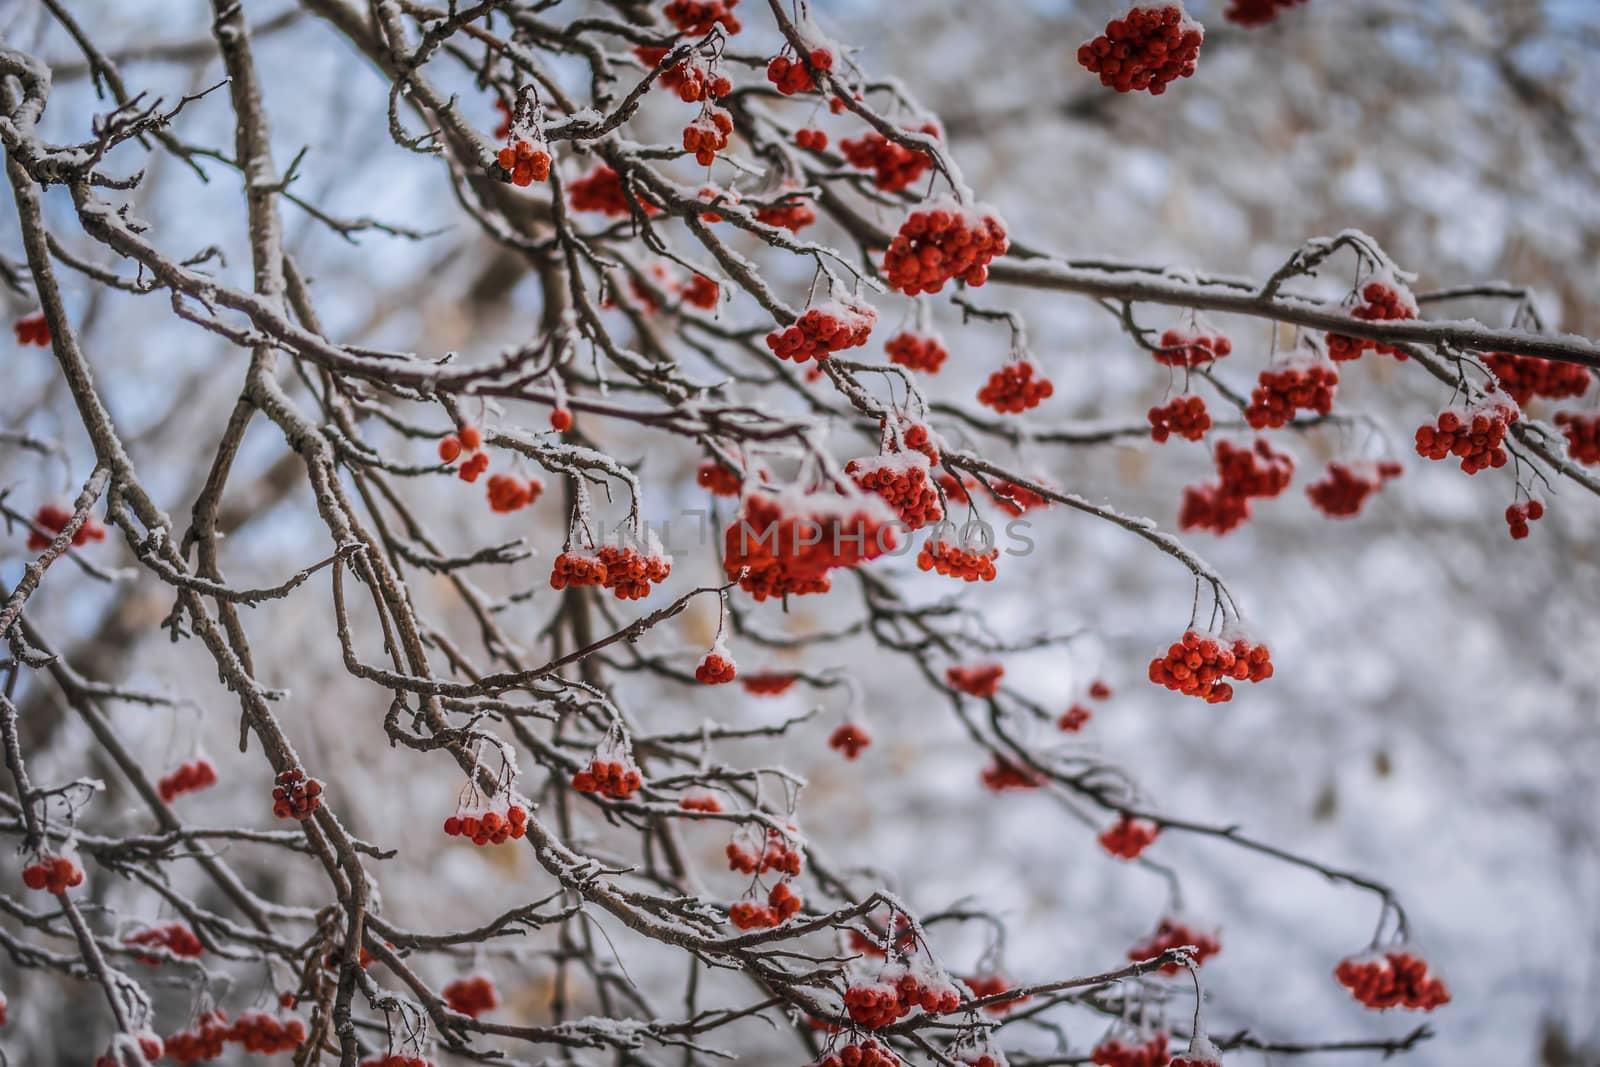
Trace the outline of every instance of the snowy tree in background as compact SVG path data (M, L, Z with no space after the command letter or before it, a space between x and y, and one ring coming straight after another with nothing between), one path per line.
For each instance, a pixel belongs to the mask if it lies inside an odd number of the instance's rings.
M7 771L0 826L15 846L0 883L0 1049L11 1063L710 1064L1182 1067L1261 1062L1594 1062L1600 948L1593 502L1600 462L1597 137L1600 19L1585 4L1270 0L872 5L791 0L323 0L136 4L15 0L0 9L0 131L12 210L0 214L0 276L14 333L0 395L0 733Z

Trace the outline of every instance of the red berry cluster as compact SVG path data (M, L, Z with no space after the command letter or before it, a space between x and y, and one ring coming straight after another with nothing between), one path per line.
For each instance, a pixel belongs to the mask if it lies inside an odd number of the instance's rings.
M412 1056L395 1053L384 1053L369 1057L359 1062L358 1067L435 1067L433 1061L420 1056Z
M519 139L497 152L497 162L507 180L519 187L526 187L537 181L542 182L549 178L551 162L548 152L541 148L536 148L532 142Z
M34 862L24 867L21 873L22 882L28 889L48 891L53 894L63 894L69 889L82 884L84 877L83 872L70 858L58 855L44 855Z
M763 847L759 856L736 841L730 842L725 851L730 869L738 873L756 875L774 872L791 877L799 876L803 867L803 857L801 852L781 830L767 827Z
M169 803L179 795L204 789L216 783L218 778L215 768L208 759L201 758L180 765L175 771L161 777L158 782L158 792L163 802Z
M1210 363L1214 360L1230 355L1232 350L1231 341L1227 336L1217 333L1210 334L1194 333L1169 327L1161 336L1159 348L1151 353L1157 363L1168 366L1196 368Z
M931 477L928 459L921 452L900 452L868 458L853 459L846 464L845 471L864 491L874 493L892 508L910 531L944 519L944 512L939 494ZM926 428L922 428L922 439L926 441Z
M719 22L729 35L738 34L742 28L739 19L731 12L740 0L670 0L663 9L663 14L682 34L690 36L702 36L710 33Z
M1295 463L1289 455L1275 451L1266 440L1257 440L1252 448L1242 448L1220 440L1214 452L1214 461L1219 477L1216 483L1185 488L1179 514L1179 525L1183 530L1204 529L1222 536L1244 523L1251 515L1251 499L1278 497L1291 482Z
M489 467L489 456L482 449L482 434L476 427L464 424L456 434L447 435L439 441L438 454L441 461L447 465L455 463L464 453L467 457L458 470L458 476L464 481L472 483Z
M1461 469L1471 475L1486 469L1503 467L1509 458L1503 444L1508 427L1520 417L1519 409L1503 399L1492 397L1471 408L1451 408L1441 412L1433 425L1424 425L1416 431L1416 451L1428 459L1442 460L1451 455L1459 458Z
M1211 704L1230 701L1234 690L1226 679L1257 683L1272 677L1273 671L1269 650L1242 637L1228 644L1190 630L1163 655L1152 660L1149 669L1150 680L1171 690L1203 699Z
M1035 407L1054 394L1054 387L1050 380L1039 374L1031 361L1023 360L1007 364L993 373L977 395L979 402L1002 414L1017 414Z
M1124 1041L1116 1037L1107 1038L1094 1048L1089 1061L1097 1067L1166 1067L1169 1062L1168 1035L1162 1031L1143 1041Z
M550 581L552 588L559 590L569 587L603 586L607 575L606 567L594 556L567 551L558 555L554 561Z
M829 747L840 752L848 760L856 760L861 752L872 745L872 737L865 727L857 723L848 722L836 728L829 737L828 743Z
M1185 1055L1174 1057L1167 1067L1221 1067L1221 1062L1219 1058L1213 1055L1195 1055L1192 1047Z
M679 799L679 806L682 810L710 814L719 814L724 810L720 801L715 795L707 791L700 790L687 793Z
M511 513L536 502L543 490L543 484L537 479L525 480L513 474L499 473L490 476L487 482L487 498L492 511L499 513Z
M21 345L34 345L47 348L51 342L51 333L48 321L42 312L17 320L14 324L14 331L17 343Z
M927 1013L949 1013L959 1009L962 995L947 981L922 976L898 966L885 967L878 981L870 985L850 986L843 996L845 1010L853 1022L863 1029L874 1030L889 1026L919 1007Z
M1600 415L1571 412L1558 412L1554 417L1555 423L1562 427L1568 441L1567 454L1576 461L1588 465L1600 463Z
M1154 933L1143 941L1137 943L1128 950L1128 958L1133 961L1150 959L1170 950L1191 945L1194 950L1191 955L1196 967L1221 950L1220 942L1215 935L1197 931L1179 920L1168 917L1162 919ZM1177 975L1183 968L1176 963L1169 963L1160 968L1159 973L1170 976Z
M1404 951L1394 951L1382 956L1346 959L1340 962L1334 972L1336 978L1362 1005L1375 1010L1385 1010L1393 1007L1430 1011L1449 1002L1451 998L1445 983L1439 978L1430 974L1428 964L1422 959Z
M1282 12L1306 1L1304 0L1230 0L1230 4L1223 12L1225 18L1232 22L1247 27L1258 27L1271 22Z
M961 579L967 582L993 581L997 575L995 561L999 556L999 547L993 547L980 551L971 550L937 535L925 542L918 556L917 565L923 571L934 571L942 575Z
M1322 415L1330 414L1339 377L1336 368L1320 361L1294 359L1275 368L1267 368L1261 372L1245 414L1246 420L1254 429L1279 428L1290 422L1298 410L1310 410Z
M874 185L887 192L899 192L911 186L931 167L931 160L925 151L905 147L874 131L859 138L845 139L840 142L840 151L851 165L859 169L874 171ZM938 127L930 123L912 131L939 137Z
M1367 283L1362 290L1363 303L1351 308L1350 315L1354 318L1365 321L1393 321L1417 318L1417 307L1411 295L1401 287L1385 281L1374 280ZM1404 360L1407 356L1395 347L1368 340L1331 333L1326 338L1329 358L1335 361L1347 361L1357 359L1367 350L1374 350Z
M504 815L494 811L452 815L443 821L443 832L450 836L464 836L480 847L493 844L500 844L513 839L521 839L526 835L527 811L518 804L510 804Z
M624 800L643 786L643 780L640 771L635 767L618 760L607 760L597 757L592 759L588 768L575 773L571 781L572 787L580 793L600 794L614 800Z
M71 510L52 504L44 504L37 509L32 520L32 526L49 532L49 537L30 528L26 544L29 551L40 551L48 547L52 541L70 522L74 514ZM105 527L90 514L74 533L71 542L74 547L81 547L90 542L103 542L108 534Z
M900 332L893 337L885 344L885 349L892 363L929 374L937 373L950 354L939 337L908 332Z
M980 780L984 787L993 792L998 793L1017 790L1029 790L1043 787L1046 780L1042 775L1030 768L1021 766L996 756L991 763L981 771Z
M796 322L781 330L776 330L766 335L766 344L779 358L801 363L814 359L824 359L832 352L865 345L877 318L876 310L869 304L851 299L827 301L807 309Z
M684 151L694 154L697 163L703 166L713 165L717 153L726 148L733 130L732 115L725 109L714 106L707 106L698 118L684 127L682 137Z
M999 685L1004 673L1003 665L991 663L971 666L952 666L946 669L945 682L956 691L980 698L992 697L999 689Z
M164 1054L181 1065L210 1061L223 1055L230 1030L224 1013L218 1010L202 1013L196 1021L193 1029L177 1031L164 1039Z
M569 587L596 586L610 589L617 598L625 600L638 600L650 594L652 585L663 583L670 575L672 559L653 550L641 552L630 545L603 545L591 554L567 550L554 559L550 582L552 587L559 590Z
M754 695L771 696L784 693L796 683L797 679L794 674L768 671L743 676L741 681L746 691Z
M892 921L887 921L880 916L874 916L870 921L872 929L871 935L853 928L848 931L848 939L851 951L875 959L887 959L889 954L889 936L888 929L891 925L895 932L893 948L898 955L909 955L916 951L916 933L906 916L897 912L892 915Z
M1107 22L1104 33L1081 46L1076 54L1079 64L1099 76L1102 84L1119 92L1147 91L1154 95L1162 95L1170 82L1193 75L1203 38L1203 28L1187 16L1180 3L1160 6L1153 4L1133 7L1121 17Z
M173 956L186 959L197 958L204 954L204 945L189 927L182 923L171 923L137 931L124 938L124 944L131 946L153 947L164 949ZM139 962L152 966L159 966L163 961L163 957L140 954L135 957Z
M1101 833L1098 839L1101 846L1112 855L1125 860L1135 860L1159 835L1161 829L1153 823L1123 814L1115 824Z
M758 222L795 233L816 222L817 215L809 200L803 197L788 195L777 203L756 209L754 216Z
M719 99L732 92L732 82L724 76L713 74L705 64L696 59L682 62L662 72L657 81L658 86L675 92L683 102L701 102L708 99ZM653 69L660 64L670 50L662 47L636 46L633 51L642 64Z
M903 428L901 432L901 439L906 447L925 456L931 466L940 463L940 453L931 429L925 424L902 419Z
M569 201L574 211L600 212L612 217L623 217L631 214L631 206L619 174L609 166L601 164L588 174L569 183ZM646 215L657 213L661 209L636 196Z
M153 1063L161 1058L165 1050L164 1042L156 1035L147 1032L137 1035L137 1042L144 1058ZM116 1055L108 1054L96 1057L93 1067L122 1067L122 1062ZM3 1004L0 1004L0 1025L4 1024Z
M794 136L795 144L800 148L813 151L823 151L827 148L829 141L828 135L825 131L809 127L803 127L796 130Z
M1006 1067L1006 1062L1003 1056L990 1052L986 1052L975 1055L964 1055L961 1062L969 1067Z
M295 1017L285 1020L263 1013L244 1014L234 1021L228 1031L227 1040L239 1044L248 1052L268 1055L294 1050L306 1040L305 1024Z
M965 977L962 981L971 991L975 999L987 998L1008 992L1013 987L1004 975L997 973L988 974ZM1003 1015L1030 1000L1029 996L1021 996L987 1005L982 1009L990 1014Z
M1092 699L1104 701L1111 698L1113 691L1109 683L1101 679L1097 679L1089 685L1088 694Z
M832 69L835 60L831 50L824 48L813 48L802 57L791 58L781 54L770 60L767 69L768 80L784 95L813 92L817 89L817 74Z
M1530 533L1528 523L1542 518L1545 512L1544 504L1539 499L1530 499L1523 503L1515 503L1507 507L1505 515L1511 537L1516 540L1525 539Z
M696 273L691 278L682 295L685 303L703 310L714 310L719 303L721 290L718 282L705 275Z
M774 886L768 895L766 904L762 905L754 901L739 901L729 908L729 920L740 930L775 928L801 911L803 906L802 899L792 891L786 880Z
M743 480L739 472L733 470L715 461L707 461L700 464L697 469L697 482L716 496L735 497L741 493Z
M992 212L947 201L926 206L910 214L886 251L883 267L890 287L909 296L939 292L949 280L959 279L970 286L982 286L987 279L987 266L995 256L1004 254L1009 247L1004 223Z
M1092 718L1092 713L1089 708L1081 704L1075 703L1059 716L1056 724L1059 730L1070 733L1076 733L1082 730Z
M496 988L491 978L484 975L473 975L453 980L442 989L443 998L450 1009L474 1019L498 1007L500 1002Z
M770 597L827 592L831 587L828 570L853 567L872 560L897 547L898 539L892 515L875 497L850 497L817 493L804 495L751 494L745 498L743 515L726 528L724 540L724 572L759 601Z
M300 768L292 768L277 775L276 785L272 792L274 815L279 818L291 818L302 821L306 820L320 807L323 784L318 779L308 778Z
M1314 507L1331 518L1345 518L1357 515L1370 495L1378 491L1385 482L1401 475L1403 467L1395 461L1348 463L1334 461L1330 463L1325 478L1306 487L1306 492Z
M1491 353L1484 359L1491 372L1504 390L1520 405L1526 405L1536 396L1552 399L1564 399L1582 396L1586 392L1591 381L1591 372L1581 365L1520 356L1508 353Z
M1003 511L1012 516L1019 516L1037 508L1049 507L1050 501L1032 490L1002 479L993 482L991 494L997 506Z
M1174 432L1191 441L1201 440L1213 424L1203 398L1197 395L1179 395L1165 405L1150 407L1147 417L1152 426L1151 437L1156 443L1165 443Z
M697 681L709 685L727 684L736 678L736 666L732 658L723 651L713 650L706 655L696 668L694 674Z
M901 1061L888 1047L869 1037L858 1042L846 1044L815 1061L810 1067L901 1067Z

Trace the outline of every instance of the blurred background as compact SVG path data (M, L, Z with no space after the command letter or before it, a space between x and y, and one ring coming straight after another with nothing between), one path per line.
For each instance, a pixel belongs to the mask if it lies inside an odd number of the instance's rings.
M1344 368L1339 405L1372 421L1283 438L1300 463L1294 486L1233 535L1187 538L1223 574L1278 667L1274 679L1214 708L1154 688L1144 665L1185 627L1194 590L1185 571L1121 529L1063 509L1031 513L1032 555L1002 561L999 581L961 596L1000 635L1084 631L1068 647L1007 657L1008 679L1044 705L1066 707L1097 677L1116 688L1079 742L1136 776L1160 809L1223 825L1392 884L1409 909L1415 945L1449 982L1456 1000L1425 1020L1438 1032L1409 1063L1600 1064L1600 593L1594 501L1569 482L1545 490L1549 513L1524 543L1508 539L1509 470L1468 476L1414 455L1411 437L1450 397L1418 367L1372 355ZM1188 4L1209 29L1198 74L1156 98L1109 94L1074 59L1117 5L1059 0L822 0L816 15L871 73L896 75L941 121L968 180L1028 244L1061 252L1264 278L1305 238L1361 228L1427 289L1498 278L1535 288L1547 321L1572 333L1600 336L1600 7L1586 0L1313 0L1259 31L1223 23L1218 0ZM778 753L727 745L726 760L778 762L810 779L799 809L806 833L841 866L876 869L918 909L981 905L1005 920L1004 970L1024 982L1115 967L1170 905L1162 878L1111 860L1047 795L987 793L977 779L984 762L938 695L864 638L783 657L732 638L740 668L837 667L856 676L877 746L846 764L824 742L845 711L842 691L765 699L622 676L615 691L652 727L766 723L824 704ZM354 343L482 359L538 328L537 282L461 214L441 164L390 142L385 80L323 23L263 0L249 4L280 167L306 148L295 192L329 212L439 232L419 243L368 231L352 242L287 204L288 232L332 336ZM344 674L323 580L282 602L245 617L263 682L289 691L278 712L356 833L402 853L382 871L386 914L423 930L462 925L550 888L525 850L470 848L434 832L462 784L452 768L388 746L380 724L389 700ZM1337 960L1365 948L1378 913L1374 898L1214 841L1169 834L1159 857L1181 871L1185 915L1221 930L1222 952L1204 967L1210 1029L1279 1039L1350 1040L1404 1034L1417 1020L1365 1012L1330 977ZM157 629L171 594L145 576L105 584L59 564L29 614L83 673L185 698L184 711L113 705L116 729L152 769L206 752L223 774L199 821L265 827L266 765L236 752L237 709L203 658ZM69 306L112 410L147 484L175 516L186 515L239 389L246 356L172 317L167 301L111 292L67 274ZM1171 381L1091 299L987 287L979 302L1018 310L1057 395L1023 420L1029 427L1138 422ZM268 425L248 435L225 506L225 572L239 585L273 584L331 551L294 457ZM525 536L535 557L480 576L532 650L557 598L545 580L566 528L559 492L516 516L488 515L475 489L441 476L407 484L452 553ZM93 464L48 351L7 347L0 359L0 428L60 443L54 456L0 446L0 486L16 511L72 496ZM1022 443L1010 457L1051 483L1174 528L1182 486L1210 478L1209 445L1131 439L1093 448ZM195 0L67 0L135 86L171 98L218 81L206 5ZM248 285L249 259L236 174L123 149L119 170L148 169L133 209L175 255L219 245L231 283ZM83 1020L86 991L0 959L11 1018L0 1039L12 1065L89 1063L106 1039ZM18 694L35 779L105 778L90 821L113 832L143 825L113 769L51 691L24 684ZM0 27L6 43L55 60L56 82L43 129L60 142L84 137L97 101L72 43L29 0L3 0ZM690 447L596 419L583 427L645 482L644 513L657 520L705 505ZM1356 520L1330 521L1302 493L1330 458L1394 456L1407 468ZM937 316L953 356L930 397L965 403L1007 352L1004 328ZM467 961L496 975L510 1021L548 1019L548 965L494 951ZM764 627L799 632L851 622L861 610L848 580L832 595L751 612ZM673 1006L682 964L603 922L629 975ZM1235 344L1218 377L1245 392L1274 339L1265 324L1214 316ZM321 904L321 872L232 856L261 893ZM715 607L700 603L652 637L650 649L692 664L716 631ZM187 108L177 129L186 140L232 151L232 112L219 92ZM754 1022L727 1031L724 1044L758 1062L801 1062L799 1049ZM157 901L90 872L108 923L155 919ZM680 543L663 602L718 573L713 548ZM715 831L691 832L711 896L738 892ZM652 93L634 136L672 141L685 105ZM990 934L970 926L937 944L953 971L972 971ZM64 191L49 191L47 221L67 246L107 262L77 229ZM904 557L875 564L923 601L951 592ZM419 603L475 638L452 589L415 580ZM260 1002L274 984L260 965L240 965L229 1003ZM1105 1018L1061 1013L1062 1028L1079 1056L1105 1032ZM491 98L440 69L482 129L496 123ZM750 0L742 49L777 48L769 16ZM372 426L372 444L420 464L428 449ZM803 299L809 268L768 258L792 301ZM0 546L0 576L13 585L26 558L17 531ZM184 1020L193 992L174 985L161 990L163 1019ZM1006 1049L1054 1048L1044 1028L1011 1027ZM542 430L546 412L509 405L488 418ZM1354 278L1339 260L1310 289L1338 295ZM0 208L0 252L19 257L15 213ZM831 440L842 459L871 449L843 428ZM91 558L133 572L116 537ZM887 328L910 306L896 296L877 302ZM1503 303L1458 306L1501 326ZM855 131L823 111L815 122L838 137ZM757 310L738 302L721 314L751 323ZM1237 1051L1229 1063L1283 1062ZM12 319L33 308L7 292Z

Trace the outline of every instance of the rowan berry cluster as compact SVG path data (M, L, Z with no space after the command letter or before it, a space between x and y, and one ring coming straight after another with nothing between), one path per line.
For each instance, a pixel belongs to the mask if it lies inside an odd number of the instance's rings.
M773 872L789 877L798 877L803 869L803 855L786 834L776 828L767 827L760 854L735 841L730 842L725 851L731 870L737 873L757 875Z
M901 1061L890 1049L873 1038L868 1037L858 1042L846 1044L816 1060L810 1067L901 1067Z
M872 745L872 737L865 727L857 723L848 722L836 728L829 737L828 743L829 747L839 752L848 760L856 760L862 751Z
M1204 34L1200 24L1189 18L1180 3L1164 5L1141 5L1108 22L1103 34L1087 42L1078 49L1077 58L1080 65L1099 76L1102 84L1119 92L1147 91L1154 95L1162 95L1170 82L1193 75Z
M671 573L672 558L663 553L652 534L642 550L627 544L609 544L587 551L569 549L557 556L553 563L550 584L556 590L572 587L595 586L610 589L619 600L638 600L650 594L652 586L665 582Z
M970 286L982 286L987 279L989 262L996 256L1005 254L1009 246L1004 223L987 208L963 206L951 199L927 205L911 213L891 242L882 265L890 287L909 296L940 292L948 281L958 279Z
M876 310L863 301L847 298L842 300L829 300L809 308L792 324L781 330L775 330L766 336L766 344L779 358L802 363L814 359L823 359L833 352L865 345L877 318Z
M1012 987L1010 981L1000 973L987 974L966 977L961 980L972 993L974 999L980 999L1007 993ZM983 1010L989 1014L1002 1015L1030 1000L1030 996L1020 996L986 1005Z
M932 164L927 153L919 149L905 147L873 130L861 137L841 140L839 148L847 162L858 169L874 171L874 185L887 192L898 192L906 189L919 180ZM938 138L940 132L935 124L929 123L911 131Z
M1250 426L1256 429L1279 428L1290 422L1298 410L1309 410L1325 416L1331 412L1339 374L1333 366L1317 359L1295 358L1276 367L1263 369L1244 414Z
M1196 1055L1191 1041L1191 1048L1185 1055L1174 1057L1167 1067L1221 1067L1221 1062L1219 1057L1215 1055Z
M1112 855L1125 860L1135 860L1156 839L1160 832L1159 827L1153 823L1124 814L1118 821L1099 835L1098 840L1103 849Z
M713 310L718 306L721 291L719 283L706 275L695 273L682 292L684 302L694 307L704 310Z
M17 343L21 345L33 345L47 348L51 342L51 333L48 321L42 312L41 312L18 320L14 324L14 331Z
M787 881L781 881L768 894L766 905L747 900L735 903L729 909L730 922L740 930L775 928L801 911L803 906L802 899L792 891Z
M1082 730L1092 718L1092 713L1090 709L1082 704L1074 703L1058 717L1056 725L1061 732L1076 733Z
M943 519L944 512L938 491L930 474L929 460L922 452L912 451L853 459L846 464L845 471L862 490L875 494L890 507L909 530L917 530ZM922 438L926 442L926 428Z
M1469 408L1453 407L1440 412L1434 424L1418 427L1415 439L1417 453L1429 459L1442 460L1449 456L1459 457L1461 469L1471 475L1486 469L1504 467L1509 457L1503 443L1509 426L1520 417L1519 409L1503 398L1492 396Z
M999 664L989 663L970 666L952 666L946 669L945 679L950 688L965 694L982 698L992 697L998 692L1000 682L1004 674L1004 667Z
M715 685L732 682L736 676L736 665L725 649L720 646L707 654L697 666L694 673L696 680L702 684Z
M1154 933L1144 940L1133 945L1128 951L1128 958L1132 961L1154 958L1170 950L1190 946L1195 950L1190 955L1195 965L1199 966L1208 958L1221 950L1220 942L1215 935L1198 931L1177 919L1167 917L1162 919ZM1159 973L1170 976L1177 975L1183 969L1178 963L1169 963L1159 968Z
M895 548L899 540L891 512L875 497L819 493L801 494L790 491L780 495L758 493L745 496L742 516L731 523L724 534L724 572L759 601L772 597L827 592L832 586L827 572L836 568L849 568L868 562Z
M38 529L29 529L26 545L30 551L41 551L50 545L55 535L59 535L70 522L74 514L71 510L52 504L44 504L37 509L32 519L32 526ZM91 542L103 542L107 535L106 527L89 514L72 536L71 543L74 547L82 547ZM39 530L49 531L47 536Z
M993 581L997 573L994 561L999 557L999 548L970 549L945 538L942 534L937 534L926 541L918 554L917 565L921 571L933 571L941 575L958 578L966 582Z
M1143 1041L1124 1041L1117 1037L1110 1037L1103 1041L1092 1050L1090 1062L1098 1067L1166 1067L1169 1062L1168 1035L1164 1032L1158 1032Z
M1528 523L1542 518L1545 512L1544 504L1540 500L1531 498L1527 501L1507 506L1505 516L1512 539L1517 540L1528 538L1530 532Z
M445 465L453 464L463 455L468 456L458 469L458 477L469 483L474 482L489 466L489 456L482 449L482 436L480 431L472 425L463 425L456 434L447 435L440 440L438 447L438 456Z
M941 339L935 336L903 331L892 337L884 346L891 362L909 369L930 374L937 373L950 354Z
M1330 518L1345 518L1357 515L1370 495L1376 492L1389 480L1400 476L1404 468L1395 461L1369 462L1334 462L1330 463L1324 478L1307 486L1306 492L1314 507Z
M129 946L161 948L173 956L187 959L198 958L204 954L204 945L189 927L182 923L171 923L139 930L125 937L123 943ZM164 961L161 956L140 954L135 957L141 963L152 966L158 966Z
M499 513L512 513L536 502L543 490L543 484L537 479L523 479L513 474L498 473L490 476L487 482L487 498L492 511Z
M1210 334L1170 328L1161 335L1159 348L1153 351L1152 355L1156 362L1166 366L1194 368L1200 367L1231 354L1232 350L1231 339L1219 333Z
M1587 465L1600 464L1600 415L1571 412L1558 412L1554 417L1555 424L1562 427L1568 442L1567 452L1570 458Z
M702 790L696 790L685 794L679 801L679 807L685 811L698 812L708 814L718 814L723 812L723 807L719 799L712 793Z
M1101 679L1095 679L1088 688L1088 694L1091 699L1103 701L1112 698L1113 690L1109 683Z
M1213 425L1203 398L1197 395L1179 395L1164 405L1150 407L1147 417L1152 427L1151 436L1156 443L1164 443L1175 433L1190 441L1200 441Z
M598 756L591 760L588 768L575 773L571 781L572 786L578 793L599 794L615 800L624 800L642 787L643 779L637 767L618 759L604 759Z
M676 93L680 100L687 103L721 98L732 92L732 83L727 77L713 73L697 56L664 70L657 80L658 86ZM670 49L650 46L636 46L633 51L642 64L653 69L666 57Z
M1048 499L1036 492L1023 486L1001 479L994 482L991 488L991 495L997 507L1009 515L1019 516L1037 508L1049 507L1050 503Z
M1451 998L1447 987L1441 979L1431 974L1427 962L1405 951L1394 951L1386 954L1344 959L1333 972L1339 983L1350 991L1354 999L1370 1009L1381 1010L1397 1007L1413 1010L1430 1011L1449 1002Z
M1581 365L1521 356L1508 353L1490 353L1485 358L1485 362L1503 390L1520 405L1525 406L1536 396L1551 399L1562 399L1580 397L1586 392L1592 379L1590 370Z
M179 795L204 789L216 783L218 778L215 768L208 759L201 758L182 764L172 772L161 777L158 782L158 792L163 802L169 803Z
M818 47L792 59L783 54L774 57L767 66L767 79L784 95L792 95L817 91L817 74L831 70L834 64L834 55L830 49Z
M1234 689L1227 679L1257 683L1270 678L1273 673L1269 650L1242 637L1234 639L1230 644L1190 630L1163 655L1152 660L1149 669L1150 680L1171 690L1203 699L1210 703L1222 703L1232 699Z
M710 491L713 495L725 497L737 497L742 491L743 479L740 473L713 460L700 463L697 469L697 481L700 486Z
M280 819L287 818L303 821L309 818L320 807L324 784L318 779L307 777L301 768L292 768L277 775L275 787L272 792L274 815Z
M741 682L746 691L754 695L771 696L783 694L796 683L797 679L795 675L789 673L768 671L742 676Z
M1281 13L1307 0L1230 0L1229 6L1223 12L1225 19L1246 27L1258 27L1271 22Z
M631 214L632 208L620 175L609 166L601 164L588 174L568 183L569 201L574 211L598 212L615 217L624 217ZM657 213L660 209L642 198L635 197L646 215Z
M719 23L728 35L738 34L743 26L732 12L740 0L670 0L663 9L663 14L682 34L690 36L702 36L710 33Z
M491 978L484 975L472 975L453 980L442 989L442 997L451 1010L474 1019L498 1007L500 1002L496 988Z
M809 200L802 196L786 195L780 202L756 209L754 216L758 222L795 233L816 222L817 215Z
M165 1050L164 1042L156 1035L146 1032L137 1035L137 1042L144 1058L153 1063L161 1058ZM116 1055L108 1054L95 1057L94 1067L122 1067L122 1062ZM4 1023L3 1013L0 1013L0 1026Z
M1179 514L1179 525L1183 530L1204 529L1223 536L1250 519L1252 499L1279 496L1292 480L1294 461L1289 455L1275 451L1265 439L1258 439L1252 448L1243 448L1218 440L1214 453L1214 461L1219 477L1216 483L1185 487Z
M1017 414L1035 407L1054 394L1053 382L1037 372L1031 360L1022 360L1007 364L993 373L976 395L980 403L1002 414Z
M537 181L542 182L548 179L551 165L551 157L545 149L537 147L528 140L519 139L497 152L497 161L504 179L519 187L526 187Z
M479 847L494 844L501 844L508 840L521 839L526 835L527 811L520 805L510 804L504 814L494 811L460 813L447 817L442 824L445 835L466 837Z
M919 973L902 965L892 964L885 966L875 982L865 985L853 985L847 988L843 998L845 1010L853 1022L862 1029L875 1030L890 1025L919 1008L928 1013L949 1013L958 1010L962 997L954 985L942 977Z
M716 154L726 148L733 130L732 115L725 109L709 104L703 110L700 116L683 128L682 143L685 151L694 154L697 163L703 166L710 166L715 162Z
M794 136L795 144L800 148L812 151L823 151L827 148L829 141L828 135L825 131L810 127L803 127L796 130Z
M1417 318L1417 305L1409 292L1397 284L1384 280L1372 280L1364 286L1361 294L1363 302L1350 309L1351 317L1364 321L1394 321ZM1328 354L1333 361L1347 361L1359 358L1365 351L1372 350L1404 360L1408 357L1397 347L1329 332L1326 338Z
M980 772L980 780L984 787L994 793L1036 789L1044 786L1046 779L1041 773L997 756Z
M282 1020L271 1015L257 1012L243 1015L234 1021L228 1032L227 1040L242 1046L246 1052L268 1055L295 1050L305 1040L306 1034L304 1023L300 1020L293 1018Z

